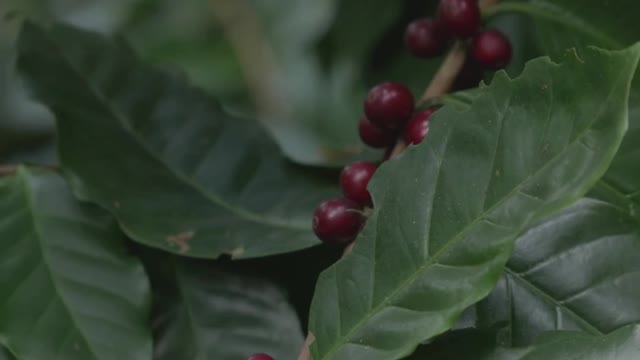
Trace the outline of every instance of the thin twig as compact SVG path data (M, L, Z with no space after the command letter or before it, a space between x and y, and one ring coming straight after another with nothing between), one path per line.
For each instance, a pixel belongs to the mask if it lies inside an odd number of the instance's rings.
M418 102L418 106L422 105L432 99L443 95L449 92L454 83L456 78L464 65L466 57L466 48L463 42L457 41L451 49L421 97ZM391 159L397 157L406 149L407 145L402 139L394 147L389 157Z
M456 78L464 66L466 58L466 47L461 41L457 41L449 52L446 58L419 100L418 106L422 105L430 100L448 93L454 84ZM393 158L399 155L406 149L407 145L404 141L400 140L395 146L391 152L389 159ZM498 0L480 0L479 4L482 11L496 4Z
M429 100L446 94L451 88L457 76L464 65L466 57L466 48L463 42L457 41L447 55L438 71L437 71L429 85L426 89L418 102L418 105L422 105Z
M17 166L11 165L8 165L4 166L0 166L0 176L14 175L13 174L17 171Z
M276 60L265 34L261 20L246 0L209 0L210 7L214 16L221 26L238 60L246 82L259 114L269 116L283 113L286 109L286 103L275 89L279 71Z
M308 336L306 338L301 352L298 357L298 360L309 360L311 359L310 348L311 344L315 341L315 337L313 333L309 332Z

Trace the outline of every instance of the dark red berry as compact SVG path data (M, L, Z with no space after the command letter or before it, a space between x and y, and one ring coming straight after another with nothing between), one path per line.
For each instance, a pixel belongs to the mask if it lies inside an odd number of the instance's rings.
M461 38L467 38L475 34L480 25L481 19L481 14L477 0L441 0L438 11L440 20L444 26L451 34Z
M418 57L426 58L433 57L440 55L444 52L447 44L447 34L440 23L430 18L426 18L413 21L407 26L404 38L405 44L410 53Z
M402 125L411 115L414 109L414 98L409 89L399 83L387 82L378 85L371 89L365 101L364 108L366 116L372 123L381 127L390 128L396 128Z
M360 206L352 200L345 198L338 198L326 201L319 205L314 212L313 221L313 229L316 235L324 242L332 244L345 244L354 240L357 236L364 222L364 216L362 215Z
M486 68L493 70L497 70L505 67L511 59L512 53L512 48L510 42L507 37L500 32L495 30L487 30L479 33L474 37L472 47L472 54L475 61Z
M408 123L405 129L404 136L406 144L417 144L421 143L428 133L429 129L429 122L431 115L437 110L434 108L430 108L414 115Z
M248 360L273 360L275 359L266 354L262 353L256 353L258 354L254 354L249 357Z
M453 90L456 91L464 90L477 87L484 77L484 68L480 65L470 56L468 56L463 67L457 76L455 81L453 85Z
M393 130L382 128L372 123L365 117L360 120L359 127L359 132L361 140L366 144L374 148L383 148L391 145L396 141L396 136Z
M370 193L367 189L367 185L377 169L376 165L372 163L364 161L359 161L346 166L342 171L340 177L340 181L343 194L348 198L364 206L372 206L372 201Z

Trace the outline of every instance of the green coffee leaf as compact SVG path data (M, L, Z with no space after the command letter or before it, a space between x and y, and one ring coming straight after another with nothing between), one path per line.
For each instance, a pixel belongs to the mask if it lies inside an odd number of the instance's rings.
M15 358L9 351L9 350L2 346L0 346L0 360L15 360Z
M52 358L74 360L150 360L152 355L152 339L147 323L151 305L149 284L142 265L128 253L123 236L110 216L97 207L80 204L74 199L68 186L59 175L45 171L20 168L16 175L0 179L0 243L3 249L0 260L0 340L19 360L48 360Z
M266 279L246 275L201 261L188 260L169 256L146 257L147 268L150 274L156 303L153 322L155 341L155 360L196 359L245 359L254 353L267 353L277 359L295 359L303 343L303 334L297 315L288 302L283 290Z
M602 335L628 324L640 322L640 310L637 305L640 301L640 291L637 287L640 277L640 265L637 260L640 256L640 235L638 231L638 221L620 208L598 200L584 199L561 213L534 226L517 240L514 253L497 288L475 308L479 327L504 326L501 336L503 342L517 346L528 345L543 332L554 330L578 330L597 335Z
M595 336L578 332L564 331L556 331L544 333L531 346L510 348L496 345L495 337L491 337L492 333L473 330L456 331L446 335L432 343L422 347L408 359L415 360L442 360L463 359L486 360L566 360L570 359L591 360L601 360L605 359L618 360L636 360L640 351L640 327L636 325L624 327L606 335Z
M194 257L216 257L222 254L230 254L235 257L254 257L292 251L319 244L311 229L311 216L314 208L321 200L338 195L335 177L293 165L282 157L277 147L257 123L224 114L216 103L202 92L190 86L182 79L159 72L142 63L122 41L63 26L56 26L48 31L27 22L19 40L19 67L31 82L40 100L52 108L57 118L59 155L61 164L75 192L80 198L96 202L113 213L126 233L134 240L150 246Z
M515 237L532 221L558 210L580 198L606 170L620 143L627 126L627 105L630 83L637 66L640 45L618 52L590 49L577 54L570 51L560 65L543 58L530 62L521 76L512 81L501 71L465 111L447 105L435 114L428 140L416 147L411 147L398 159L382 165L370 185L376 209L351 253L322 274L318 282L310 317L310 330L316 339L311 349L314 360L331 359L394 359L409 354L417 344L449 329L465 308L486 296L495 285L510 255Z
M567 48L594 45L609 49L619 49L632 44L640 38L640 28L635 26L637 19L636 13L640 10L640 3L621 0L615 0L604 2L597 0L531 0L523 2L510 1L500 2L489 10L490 13L518 13L533 19L533 26L529 27L542 54L562 54ZM605 199L634 209L640 201L640 150L637 146L640 142L640 79L636 79L633 84L630 99L629 130L609 170L591 196Z
M520 349L499 349L487 356L477 358L481 360L565 360L569 359L592 360L614 359L619 360L632 360L637 359L640 352L640 326L628 326L605 336L595 336L574 332L552 332L542 335L533 346Z

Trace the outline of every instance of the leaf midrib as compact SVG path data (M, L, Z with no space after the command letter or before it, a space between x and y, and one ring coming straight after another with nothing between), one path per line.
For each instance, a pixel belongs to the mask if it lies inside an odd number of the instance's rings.
M530 180L535 177L548 166L559 158L571 147L575 145L592 129L594 124L600 117L601 112L598 112L583 130L570 142L565 147L536 170L525 178L499 201L489 208L485 210L472 222L466 226L440 249L423 265L418 268L408 279L403 282L388 296L351 329L342 339L347 339L351 337L353 333L387 305L389 301L393 298L403 289L415 280L418 275L434 264L439 257L477 224L484 219L486 215L490 213L508 199L509 199L526 184ZM623 72L620 72L616 80L612 83L604 102L608 103L619 82L624 79ZM339 341L332 346L323 359L327 358L327 356L332 355L343 345L349 341ZM450 132L446 139L446 145L448 145L450 138ZM440 161L438 168L439 175L442 161ZM504 126L504 122L500 122L500 127ZM584 188L589 189L590 185L585 185ZM591 185L597 183L596 179ZM590 152L592 149L587 148ZM430 146L429 150L433 150Z
M184 307L189 321L189 329L193 335L194 343L195 343L196 357L194 360L203 359L201 356L201 345L202 341L197 330L194 313L193 314L191 303L182 279L178 265L176 260L173 256L170 261L171 261L172 268L181 298L182 298Z
M97 360L101 359L91 345L83 331L79 331L83 328L79 326L78 320L75 317L74 313L70 310L72 307L68 305L60 289L61 287L56 279L53 275L52 267L48 258L47 252L43 250L46 248L42 242L43 237L43 233L40 228L36 209L37 209L36 201L33 197L28 181L29 176L23 168L19 168L16 176L21 185L33 228L34 235L36 236L39 247L42 260L46 268L48 269L47 274L51 282L53 288L56 293L57 297L64 306L67 313L73 324L74 328L80 335L91 355Z
M126 116L121 115L111 106L109 101L103 95L81 71L75 67L72 61L68 58L58 45L56 41L45 32L41 32L54 46L57 51L60 58L64 60L70 70L77 75L80 80L84 82L87 88L95 97L111 114L121 125L142 150L159 163L171 174L183 183L200 193L204 198L238 216L252 222L265 225L272 227L280 227L288 230L310 232L310 227L306 225L293 223L262 216L258 213L251 212L243 208L238 208L227 202L215 194L204 191L206 190L194 183L185 175L175 170L163 159L154 153L146 144L139 134L132 129L124 119Z
M523 277L512 269L507 265L504 269L506 273L529 289L554 306L562 309L581 325L593 335L605 335L606 333L598 329L587 320L576 313L566 305L561 303L552 296L547 293L539 287L523 278Z

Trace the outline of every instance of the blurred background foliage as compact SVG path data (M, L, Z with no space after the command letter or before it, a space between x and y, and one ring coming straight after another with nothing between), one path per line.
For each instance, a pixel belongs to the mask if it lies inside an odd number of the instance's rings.
M209 91L228 111L250 117L257 117L268 128L287 156L297 162L315 165L339 165L357 157L369 156L357 138L357 125L367 88L380 81L399 81L405 83L419 96L440 63L442 59L423 60L412 58L404 51L402 37L406 24L413 19L434 14L437 0L184 0L1 0L0 8L0 162L9 163L24 161L40 163L55 163L54 128L51 114L43 107L29 99L27 91L14 70L14 42L23 18L32 18L42 21L61 21L103 33L121 35L148 61L166 69L183 73L196 85ZM527 44L526 22L509 15L491 25L503 29L511 37L519 37L510 73L517 74L525 60L536 54Z

